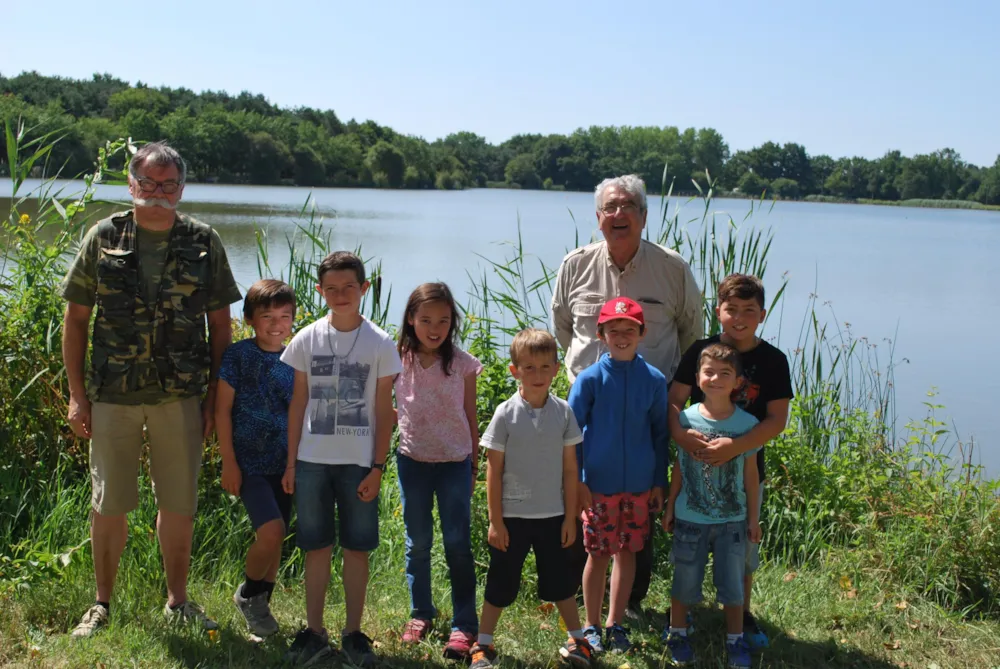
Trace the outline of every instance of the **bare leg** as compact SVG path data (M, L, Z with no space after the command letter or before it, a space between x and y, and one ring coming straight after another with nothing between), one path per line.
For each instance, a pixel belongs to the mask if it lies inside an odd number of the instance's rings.
M579 630L581 626L579 615L579 611L575 596L555 603L556 607L560 614L565 624L568 631Z
M480 633L490 635L494 634L498 621L504 609L495 606L484 600L480 620Z
M622 550L614 556L608 616L605 627L609 627L614 624L621 624L624 618L624 613L631 592L636 570L636 555L630 551Z
M256 530L256 539L247 553L246 566L246 576L254 580L266 580L273 583L280 561L282 544L285 536L285 528L282 520L277 519L264 524Z
M193 516L181 515L160 508L157 517L157 533L166 577L169 606L176 606L187 601L187 593L186 588L192 547L193 527Z
M346 609L346 619L345 632L349 633L361 630L361 622L369 577L369 557L368 552L343 549L343 581Z
M746 571L744 578L744 599L743 610L749 614L751 610L751 598L753 579L753 572Z
M742 634L743 630L743 610L742 606L737 605L733 606L724 606L724 611L727 628L727 633L732 634Z
M672 598L671 602L670 619L669 623L671 628L687 629L687 620L688 606L676 598Z
M333 546L307 552L305 559L305 582L307 617L307 626L313 631L319 633L324 630L323 617L326 590L330 579L331 562Z
M126 514L104 516L93 510L91 524L92 552L93 556L96 586L96 601L110 602L122 553L126 543L128 531Z
M610 560L610 556L597 557L591 554L588 559L584 570L583 583L584 601L586 616L587 626L600 626L601 616L603 606L607 569Z

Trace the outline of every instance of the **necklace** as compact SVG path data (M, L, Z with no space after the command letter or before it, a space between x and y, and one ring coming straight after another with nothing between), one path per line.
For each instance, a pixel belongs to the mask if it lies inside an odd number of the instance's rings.
M359 325L351 346L346 355L341 356L337 354L331 333L335 329L327 318L328 327L327 334L328 344L335 359L346 362L353 350L359 338L361 330L364 324L363 320Z

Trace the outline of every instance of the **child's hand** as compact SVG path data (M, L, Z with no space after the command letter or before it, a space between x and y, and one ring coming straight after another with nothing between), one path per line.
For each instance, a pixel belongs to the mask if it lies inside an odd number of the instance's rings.
M728 437L720 437L709 442L707 446L697 452L697 459L703 462L716 466L724 464L736 456L733 439Z
M576 538L576 517L568 514L564 519L561 530L562 547L565 548L572 546Z
M507 529L501 520L498 525L491 522L488 531L488 544L505 553L509 545L509 535Z
M661 519L661 527L666 532L672 532L674 528L674 503L668 503L665 512Z
M234 496L239 496L241 487L242 477L241 472L237 464L234 462L227 464L224 460L222 468L221 485L226 492Z
M584 482L579 482L577 496L577 511L576 515L579 515L583 511L590 508L593 504L593 498L588 486Z
M290 495L294 493L295 485L295 465L287 466L282 478L281 483L285 493Z
M759 544L762 539L762 531L759 522L753 522L748 525L748 535L749 539L752 543Z
M664 495L663 487L656 486L651 489L648 503L650 513L655 515L661 511L663 507Z
M357 492L359 499L364 502L371 502L379 494L382 475L381 469L372 468L368 475L362 481L358 487Z

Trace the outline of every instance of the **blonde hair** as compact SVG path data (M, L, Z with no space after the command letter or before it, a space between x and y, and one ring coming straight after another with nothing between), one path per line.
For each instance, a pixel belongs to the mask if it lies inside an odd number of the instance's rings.
M525 357L535 355L551 355L554 362L558 362L558 345L554 337L547 331L534 328L528 328L517 333L510 346L510 358L513 365L518 366Z

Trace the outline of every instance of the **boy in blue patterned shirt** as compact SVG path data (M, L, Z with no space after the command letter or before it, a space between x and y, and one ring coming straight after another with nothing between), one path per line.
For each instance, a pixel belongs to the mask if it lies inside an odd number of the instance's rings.
M253 634L263 637L279 631L269 607L291 510L291 496L282 490L281 479L285 471L287 454L288 407L293 393L294 370L280 359L285 340L290 336L296 307L294 291L284 282L270 279L256 282L248 290L244 303L244 319L254 329L255 337L234 343L225 351L220 368L215 414L220 451L223 463L222 486L228 493L241 496L257 538L247 553L244 581L232 596Z

